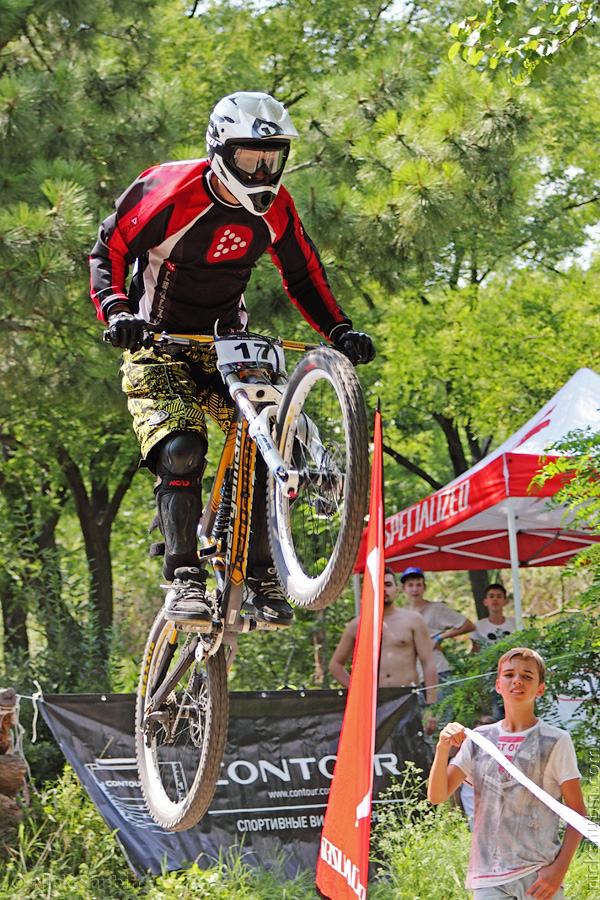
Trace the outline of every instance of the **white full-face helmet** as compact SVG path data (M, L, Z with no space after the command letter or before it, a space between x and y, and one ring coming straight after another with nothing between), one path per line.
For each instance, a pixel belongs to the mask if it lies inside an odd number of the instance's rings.
M256 215L264 215L270 208L279 190L281 178L289 152L291 137L298 137L298 133L283 105L268 94L256 92L238 92L227 96L218 102L211 114L206 135L208 152L214 172L224 185L248 211Z

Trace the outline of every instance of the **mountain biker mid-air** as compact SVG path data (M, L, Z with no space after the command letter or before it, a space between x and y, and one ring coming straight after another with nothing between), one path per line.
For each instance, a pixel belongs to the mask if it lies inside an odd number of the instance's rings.
M268 251L281 274L286 292L308 322L355 364L371 362L376 352L370 336L356 331L331 292L318 252L303 227L290 194L280 185L292 138L299 136L284 106L266 93L238 92L223 98L212 110L206 136L209 159L167 162L144 171L116 202L116 211L102 223L90 258L92 294L100 319L108 325L111 344L123 349L122 383L145 465L156 475L157 521L164 540L163 576L172 584L165 597L165 617L178 624L211 621L212 612L205 600L206 571L198 567L196 531L202 509L201 486L207 448L206 411L226 433L233 413L232 401L219 375L213 347L188 348L160 356L152 346L152 332L166 331L178 334L213 334L216 321L220 334L246 329L247 319L243 295L256 261ZM246 583L253 594L257 617L279 626L291 625L293 614L273 568L266 528L266 466L258 453ZM130 265L133 269L128 292L125 282Z

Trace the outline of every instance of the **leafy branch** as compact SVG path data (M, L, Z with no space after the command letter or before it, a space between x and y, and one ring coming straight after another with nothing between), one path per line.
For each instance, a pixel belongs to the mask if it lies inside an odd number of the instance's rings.
M510 78L518 84L529 78L539 82L546 76L552 59L562 49L595 24L597 20L596 10L597 4L594 0L577 0L573 2L539 2L532 4L518 3L513 0L491 0L485 18L478 14L471 14L451 24L450 32L454 40L448 52L450 60L460 55L470 65L494 69L501 63L507 64Z

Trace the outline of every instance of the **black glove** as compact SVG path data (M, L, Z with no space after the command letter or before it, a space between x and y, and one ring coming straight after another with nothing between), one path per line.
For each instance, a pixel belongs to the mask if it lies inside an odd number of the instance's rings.
M147 349L153 345L153 335L149 330L145 321L137 318L130 312L120 311L108 316L110 342L113 346L134 351L143 347Z
M376 352L375 347L370 336L364 333L351 330L346 331L338 335L333 330L332 341L335 348L344 353L354 366L371 362L375 358Z

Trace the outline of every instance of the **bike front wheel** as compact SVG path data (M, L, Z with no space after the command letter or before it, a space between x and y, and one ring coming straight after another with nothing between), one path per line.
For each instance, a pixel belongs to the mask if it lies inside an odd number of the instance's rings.
M136 702L135 745L141 789L149 812L160 826L171 831L182 831L196 824L208 810L218 779L227 736L228 720L227 674L223 646L211 657L197 653L198 637L193 634L181 632L159 612L150 633L145 650Z
M321 609L339 597L351 574L360 544L366 509L369 476L367 420L363 395L355 370L348 360L336 350L323 347L309 352L298 362L291 375L280 404L276 424L276 442L286 467L300 471L300 485L297 497L289 499L271 474L269 486L269 536L274 562L289 599L299 606L310 609Z

